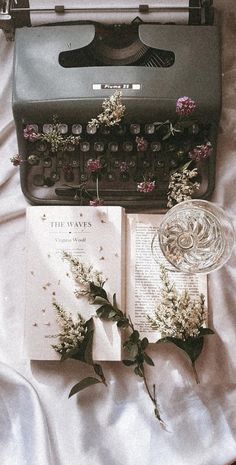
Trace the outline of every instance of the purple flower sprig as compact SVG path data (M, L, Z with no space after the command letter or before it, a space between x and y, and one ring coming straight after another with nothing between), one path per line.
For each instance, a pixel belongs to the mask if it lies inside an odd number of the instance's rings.
M213 149L212 145L209 141L204 144L200 145L199 145L192 149L189 153L189 157L193 160L197 161L203 160L207 158L213 153Z
M178 98L178 99L176 103L176 113L180 116L188 116L192 115L196 108L196 104L195 101L190 98L186 96L185 96Z
M155 183L155 181L146 181L145 179L145 181L138 183L137 187L137 191L143 193L148 193L153 192L156 186Z
M40 138L41 136L36 130L34 125L28 124L23 131L23 134L24 138L30 142L34 142Z

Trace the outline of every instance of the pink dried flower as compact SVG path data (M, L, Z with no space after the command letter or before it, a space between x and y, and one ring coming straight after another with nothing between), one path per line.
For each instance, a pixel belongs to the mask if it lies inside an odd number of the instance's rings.
M88 170L92 173L95 173L101 170L102 166L100 159L89 159L87 162L87 166Z
M120 168L119 166L120 172L120 173L124 173L128 172L129 168L128 167L127 162L124 161L120 163Z
M196 107L196 105L195 101L190 98L186 96L179 98L176 103L176 113L180 116L190 116L194 111Z
M95 206L100 206L104 205L104 200L99 198L97 198L93 200L90 200L89 204L91 205L89 206L93 206L97 207Z
M208 158L212 153L213 149L211 143L208 141L207 143L197 146L192 150L189 153L189 157L194 160L197 161Z
M33 142L39 139L40 138L40 134L36 131L34 125L27 125L23 132L24 136L24 138L30 141L31 142Z
M152 192L155 188L155 181L143 181L137 185L137 190L140 192L145 193Z
M23 160L22 161L22 156L18 154L16 155L11 158L10 159L11 163L15 166L19 166Z
M137 150L140 151L146 151L147 149L148 143L146 139L143 138L145 137L139 137L137 136L135 140L136 140L137 146Z

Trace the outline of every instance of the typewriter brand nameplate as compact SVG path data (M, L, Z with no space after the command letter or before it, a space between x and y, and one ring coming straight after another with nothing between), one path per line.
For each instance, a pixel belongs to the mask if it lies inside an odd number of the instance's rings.
M141 88L141 84L135 83L111 84L110 83L100 84L96 83L98 84L93 84L93 90L109 89L116 90L126 90L124 89L133 90L140 90Z

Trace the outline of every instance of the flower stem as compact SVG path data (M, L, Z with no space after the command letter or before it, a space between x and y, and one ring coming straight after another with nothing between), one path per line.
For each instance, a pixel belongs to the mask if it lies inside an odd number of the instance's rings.
M148 385L146 376L144 368L144 366L142 370L143 374L143 379L146 390L148 395L154 406L154 412L157 419L158 419L162 426L165 426L165 424L162 419L159 412L159 407L157 403L156 394L155 384L153 384L153 395L151 394L150 389Z
M99 184L98 175L96 178L96 189L97 199L100 200L99 195Z
M197 384L200 384L200 382L197 371L196 372L195 362L192 362L192 366L195 379Z

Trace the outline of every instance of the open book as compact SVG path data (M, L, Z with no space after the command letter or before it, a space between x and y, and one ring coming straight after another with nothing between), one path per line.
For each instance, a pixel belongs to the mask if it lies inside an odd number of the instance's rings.
M163 257L159 248L157 233L162 216L157 214L128 214L120 207L35 206L27 208L26 244L27 243L25 332L24 356L36 360L55 360L60 358L51 345L57 342L49 336L56 335L59 331L53 301L63 306L66 311L74 315L78 312L87 320L96 313L96 306L89 304L87 298L75 295L76 283L71 273L70 264L62 258L65 252L78 259L85 265L93 266L94 270L101 272L106 280L104 287L110 298L115 292L119 308L126 311L141 336L147 336L150 342L155 342L160 336L150 325L147 315L153 316L159 298L162 285L160 279L160 263L163 263ZM122 360L122 343L120 333L115 322L104 322L95 316L95 328L93 354L94 360ZM193 276L171 271L169 276L175 283L178 290L188 288L192 296L202 293L207 297L207 279L205 275Z

